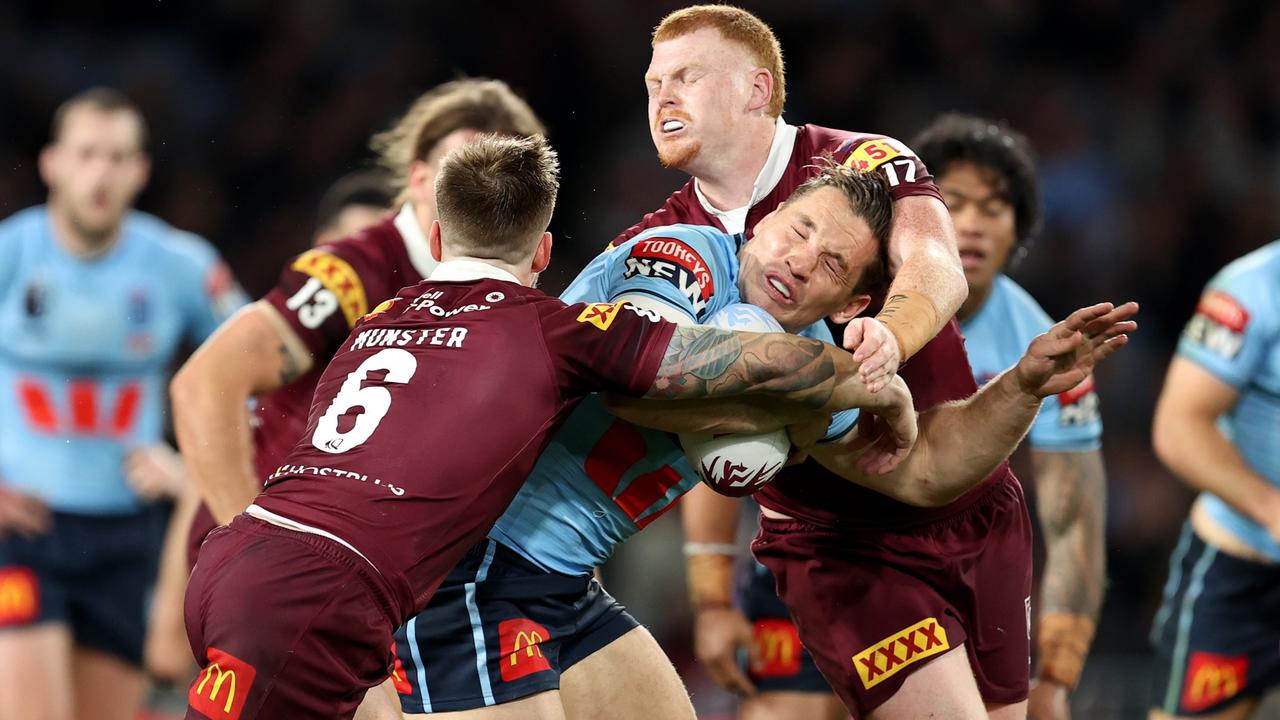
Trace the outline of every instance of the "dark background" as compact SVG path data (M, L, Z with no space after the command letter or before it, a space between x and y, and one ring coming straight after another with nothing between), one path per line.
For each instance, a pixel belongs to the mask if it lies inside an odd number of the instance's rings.
M963 110L1006 120L1029 136L1038 149L1047 223L1027 259L1011 272L1055 318L1092 301L1136 299L1143 304L1142 328L1130 347L1098 373L1108 434L1110 588L1092 663L1075 702L1083 717L1137 717L1145 695L1146 633L1190 494L1156 463L1149 449L1149 416L1177 335L1205 281L1223 264L1273 238L1280 185L1280 4L1200 1L970 2L787 0L742 3L774 26L787 60L788 120L889 134L907 142L940 111ZM54 107L69 95L93 84L115 85L140 102L151 125L154 177L139 205L214 242L252 295L269 289L282 263L309 244L318 196L333 178L370 162L367 141L428 87L462 74L501 77L527 98L547 123L563 163L563 190L554 223L557 257L544 285L556 291L602 246L686 179L659 167L647 135L643 78L651 29L676 2L391 2L209 0L118 3L8 2L0 9L0 217L43 199L35 164ZM729 705L688 662L687 621L675 518L667 518L635 541L606 570L607 585L656 632L686 675L700 708L713 713Z

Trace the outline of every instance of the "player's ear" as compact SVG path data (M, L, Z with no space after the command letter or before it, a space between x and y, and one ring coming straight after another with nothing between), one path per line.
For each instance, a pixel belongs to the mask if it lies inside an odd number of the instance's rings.
M756 68L750 72L751 91L747 112L755 112L766 108L770 105L774 89L774 80L769 70L762 68Z
M532 261L532 271L535 273L540 273L546 270L550 263L553 242L552 235L549 231L545 231L542 236Z
M443 262L443 254L440 224L436 219L432 224L428 232L429 249L432 257L436 262Z
M859 294L852 297L850 302L829 316L832 321L838 324L843 324L849 322L865 310L870 302L871 296L867 294Z
M56 169L58 148L52 143L43 148L38 158L39 172L42 180L47 187L52 189L55 183L57 174Z

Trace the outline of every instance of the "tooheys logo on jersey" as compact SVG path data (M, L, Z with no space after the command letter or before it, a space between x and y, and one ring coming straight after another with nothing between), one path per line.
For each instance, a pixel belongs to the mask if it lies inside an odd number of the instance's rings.
M1058 395L1060 407L1059 424L1066 426L1079 426L1091 424L1099 419L1099 400L1095 390L1093 377L1089 376L1077 386Z
M1184 331L1184 336L1189 340L1202 346L1209 351L1228 359L1234 358L1239 352L1243 343L1245 330L1250 318L1248 311L1230 295L1223 291L1211 290L1203 295L1192 318Z
M868 689L891 677L907 666L942 652L950 648L946 632L936 618L930 617L890 636L853 656L852 660L863 685Z
M715 291L714 282L711 271L700 255L684 242L668 237L656 237L638 241L633 247L625 263L624 278L629 279L637 276L662 279L672 284L681 294L689 299L696 316L702 318Z

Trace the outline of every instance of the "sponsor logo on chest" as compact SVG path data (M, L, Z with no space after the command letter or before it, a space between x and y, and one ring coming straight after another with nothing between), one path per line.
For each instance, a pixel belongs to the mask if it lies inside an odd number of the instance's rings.
M634 245L625 263L624 278L628 279L638 276L664 280L671 284L685 297L689 299L696 315L701 318L715 292L714 278L704 259L687 244L672 237L642 239Z

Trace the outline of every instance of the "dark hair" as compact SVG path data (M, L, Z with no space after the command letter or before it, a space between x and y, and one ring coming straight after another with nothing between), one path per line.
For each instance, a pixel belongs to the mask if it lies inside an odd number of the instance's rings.
M467 255L513 263L521 262L534 250L538 238L548 227L558 193L559 167L557 155L542 137L519 138L486 136L455 149L443 161L435 183L438 217L443 237L452 248Z
M145 151L149 138L148 127L141 110L135 102L123 93L111 87L98 86L82 91L61 103L55 111L51 123L50 142L55 144L59 141L67 116L76 106L89 105L105 112L128 112L136 117L138 124L138 148Z
M386 172L379 170L357 170L349 173L341 177L326 190L319 203L316 228L318 232L325 230L337 222L344 209L351 206L365 206L390 209L396 196L391 187L391 179Z
M440 141L452 132L462 129L520 137L546 134L545 127L527 103L516 95L507 84L499 80L480 78L464 78L445 83L421 95L393 126L373 137L371 145L383 166L395 175L400 201L408 200L407 188L409 168L413 162L425 160Z
M876 258L863 269L853 289L856 294L871 292L881 286L887 278L887 244L893 218L893 199L888 182L880 173L858 171L837 163L829 156L818 158L819 173L800 185L783 204L789 203L820 188L829 187L839 190L843 194L854 214L866 222L877 244Z
M1025 136L1004 124L965 114L949 113L941 116L917 136L911 146L935 178L942 178L953 163L969 162L994 174L997 193L1003 196L1014 208L1016 241L1021 245L1030 241L1040 229L1041 215L1039 189L1031 144Z

